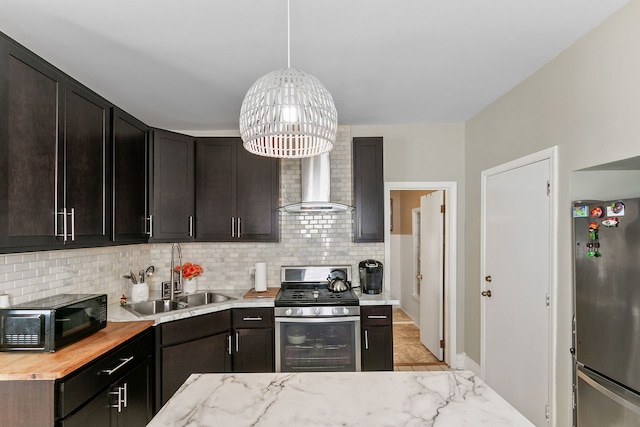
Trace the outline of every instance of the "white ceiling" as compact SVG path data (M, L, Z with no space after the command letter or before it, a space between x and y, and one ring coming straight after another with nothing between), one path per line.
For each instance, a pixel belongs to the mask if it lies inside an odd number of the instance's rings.
M607 18L630 0L291 0L291 66L317 76L333 95L341 124L355 125L460 122L468 120ZM121 0L99 1L75 0L0 0L0 30L151 126L177 130L237 130L240 105L248 88L261 75L287 66L286 0Z

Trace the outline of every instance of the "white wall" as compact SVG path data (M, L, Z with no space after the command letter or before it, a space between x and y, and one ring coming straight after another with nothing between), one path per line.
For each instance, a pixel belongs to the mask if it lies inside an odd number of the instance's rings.
M480 175L481 171L554 145L558 146L559 179L556 184L559 196L558 263L557 328L557 396L556 405L558 426L571 426L571 360L569 352L571 345L572 288L571 199L570 177L572 171L640 154L640 56L637 49L640 36L640 2L633 1L607 21L573 45L529 78L468 122L465 153L466 177L466 286L465 352L476 361L480 361L480 217L472 213L480 210Z
M351 137L370 136L382 136L384 140L384 182L431 182L454 181L458 183L458 222L457 254L458 260L456 292L457 296L457 351L464 351L465 283L464 252L465 196L465 169L464 165L465 151L465 125L461 123L444 124L386 125L374 126L351 126Z

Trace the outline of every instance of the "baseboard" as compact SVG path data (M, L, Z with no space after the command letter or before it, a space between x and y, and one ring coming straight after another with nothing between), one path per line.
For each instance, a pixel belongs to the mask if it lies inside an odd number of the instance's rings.
M464 369L473 372L476 376L480 377L481 369L479 364L469 357L464 353L458 353L456 359L456 367L459 369Z

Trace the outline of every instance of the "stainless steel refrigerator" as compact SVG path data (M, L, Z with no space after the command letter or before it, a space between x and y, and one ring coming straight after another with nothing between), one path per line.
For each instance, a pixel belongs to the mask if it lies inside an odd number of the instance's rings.
M575 327L575 361L576 419L578 427L640 426L640 198L619 200L575 202L573 208L575 247L574 265Z

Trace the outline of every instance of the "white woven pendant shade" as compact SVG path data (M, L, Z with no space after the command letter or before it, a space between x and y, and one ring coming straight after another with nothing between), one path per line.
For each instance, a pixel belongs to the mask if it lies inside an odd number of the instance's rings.
M311 157L330 151L333 147L337 130L337 112L331 95L317 78L300 70L292 68L284 68L265 75L258 79L248 91L241 105L239 125L244 148L257 155L282 158L296 158Z

